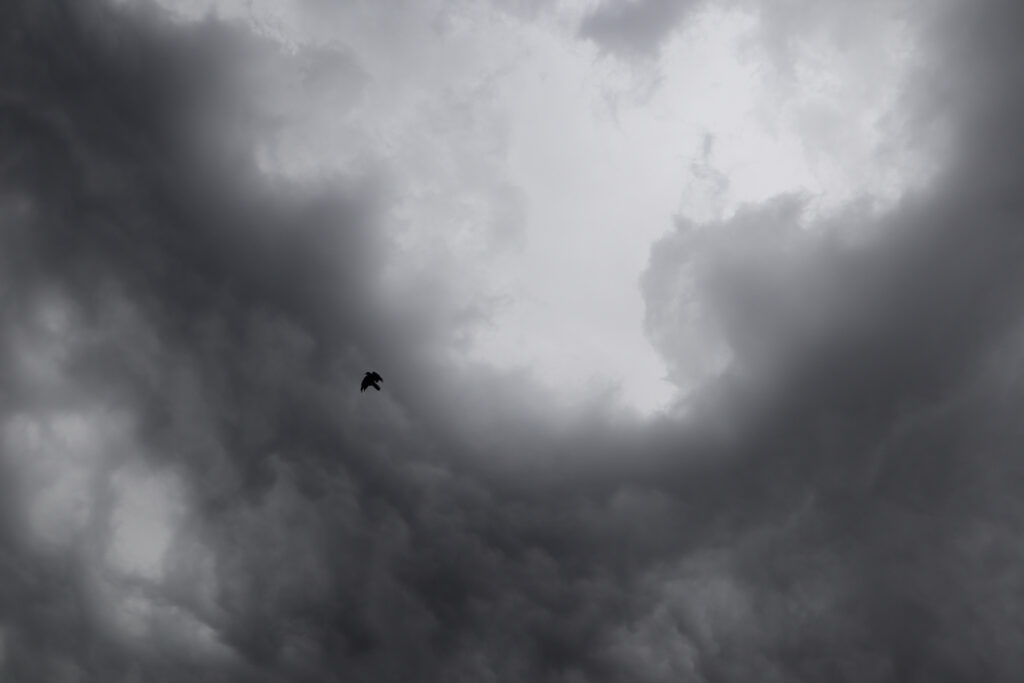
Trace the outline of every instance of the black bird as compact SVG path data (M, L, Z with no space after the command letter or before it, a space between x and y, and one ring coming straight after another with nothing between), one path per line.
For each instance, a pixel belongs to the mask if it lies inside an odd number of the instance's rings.
M383 381L383 378L376 372L366 372L362 380L360 392L364 392L370 385L380 392L381 388L378 383Z

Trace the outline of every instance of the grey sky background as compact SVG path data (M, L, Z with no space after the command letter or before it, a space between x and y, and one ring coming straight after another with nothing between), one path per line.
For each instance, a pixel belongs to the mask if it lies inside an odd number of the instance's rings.
M1022 326L1024 50L1018 38L1024 11L1015 1L892 4L915 41L895 93L875 96L889 54L873 49L881 3L634 2L621 4L293 3L150 4L27 0L0 4L0 678L13 681L1016 681L1024 677L1021 478ZM749 185L741 164L726 168L730 139L694 128L692 149L637 120L643 110L671 119L672 62L686 44L705 42L717 10L741 17L743 61L775 97L755 103L765 129L801 131L801 154L858 161L809 165L854 190L829 203L807 189ZM502 365L474 344L494 329L493 353L543 340L544 315L522 312L523 340L495 322L516 290L527 300L561 287L581 292L549 304L567 358L632 357L626 336L594 351L578 341L606 314L614 327L634 313L674 392L660 411L637 413L613 381L598 380L568 398L543 382L548 361ZM682 168L666 211L612 217L637 228L635 252L586 222L592 217L545 195L620 196L604 163L643 141L653 161L668 147ZM870 146L854 146L856 116L833 103L805 104L808 58L833 75L832 92L885 102ZM566 133L578 63L602 73L593 116L624 133L595 152L583 118L577 139ZM588 278L618 259L639 266L629 294ZM563 147L581 155L578 168L520 147ZM548 93L510 65L550 64ZM358 393L358 381L369 368L384 375L383 392ZM791 160L761 155L753 163L780 177ZM538 278L534 291L509 285L521 268ZM923 173L875 186L897 167ZM637 174L637 184L675 183Z

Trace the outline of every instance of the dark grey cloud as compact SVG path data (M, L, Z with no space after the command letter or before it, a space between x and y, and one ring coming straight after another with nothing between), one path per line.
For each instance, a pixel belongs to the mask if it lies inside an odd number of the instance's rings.
M1019 675L1021 660L996 643L1019 630L1002 612L975 608L983 584L994 580L1006 600L1019 600L1018 589L1007 584L1005 558L988 560L967 547L1015 548L1022 521L1013 503L1016 477L1005 478L1017 443L1017 427L1001 417L1009 405L1019 405L1015 366L1005 360L1019 333L1022 285L1019 193L1012 121L1021 113L1009 43L994 26L1019 20L1019 10L1004 2L944 14L932 27L936 60L917 75L922 89L939 88L918 101L921 122L945 116L959 154L934 185L881 216L856 206L832 221L804 225L802 198L786 197L741 210L728 221L699 225L681 218L676 230L655 247L644 281L650 333L682 377L690 367L685 327L703 315L735 357L731 371L694 408L698 421L728 418L721 454L730 459L728 482L715 484L722 497L742 495L744 513L787 515L798 521L780 540L760 546L742 572L771 601L799 587L806 580L824 585L825 595L808 605L801 625L786 617L780 631L793 641L760 643L774 652L767 679L964 680L979 676L1008 681ZM957 97L936 102L948 92L945 55L958 54ZM754 676L731 671L732 662L718 660L714 669L727 680ZM981 645L971 633L993 634L992 646ZM775 558L788 566L776 574Z
M604 50L623 57L652 56L658 53L662 44L679 26L682 20L699 6L698 0L638 0L629 2L604 2L582 20L579 31L581 37L591 40Z
M443 355L473 312L425 274L417 297L393 297L382 280L390 249L379 222L388 200L388 170L299 182L260 174L253 152L280 122L246 94L282 66L338 84L340 107L359 95L359 58L339 46L326 75L243 27L215 21L178 25L156 12L54 0L6 3L0 10L0 216L2 486L0 529L0 669L7 680L675 681L1018 680L1024 668L1014 610L1021 603L1019 469L1021 249L1019 48L1010 29L1022 11L1010 2L975 3L937 17L915 100L921 120L943 111L954 154L937 183L883 215L854 208L828 223L799 228L803 199L782 197L715 224L680 223L654 250L645 280L649 330L680 379L688 372L685 326L697 310L735 355L732 368L703 387L686 413L641 425L599 400L575 415L552 412L527 381L478 368L452 368ZM642 20L615 17L631 40L662 35L652 27L677 9L655 3ZM384 374L386 391L367 398L354 389L370 366ZM162 555L159 550L161 518L174 527ZM141 553L128 568L118 552Z
M500 378L478 377L469 397L455 395L463 381L445 378L433 355L458 329L424 281L421 300L393 302L375 284L384 260L375 217L375 178L338 178L302 187L256 173L251 144L275 122L253 119L233 81L257 60L284 58L242 28L213 22L177 27L152 14L115 12L100 5L57 3L7 6L6 150L5 321L5 481L26 478L8 520L5 667L15 679L176 680L397 680L479 676L500 667L524 680L589 667L603 620L587 618L614 608L615 589L596 602L590 594L613 581L585 561L594 540L563 541L576 510L565 504L566 529L553 529L547 506L535 511L452 470L452 464L481 467L483 457L458 455L485 432L507 453L516 432L544 409L526 407L503 425L487 426L482 397L513 407ZM108 483L137 462L184 480L192 507L159 580L123 576L107 565L120 500ZM33 451L61 446L61 416L86 412L103 430L115 414L127 414L126 425L110 427L122 450L96 456L79 482L86 521L50 555L38 550L25 510L48 494L26 474ZM351 391L354 377L370 364L383 370L389 389L374 405ZM141 619L146 634L133 640L120 631Z

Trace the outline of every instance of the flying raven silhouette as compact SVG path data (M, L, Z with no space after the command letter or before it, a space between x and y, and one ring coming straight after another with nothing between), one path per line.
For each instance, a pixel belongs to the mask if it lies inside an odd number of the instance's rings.
M370 385L380 392L381 388L378 383L383 381L383 378L375 371L373 372L366 372L362 380L360 392L364 392Z

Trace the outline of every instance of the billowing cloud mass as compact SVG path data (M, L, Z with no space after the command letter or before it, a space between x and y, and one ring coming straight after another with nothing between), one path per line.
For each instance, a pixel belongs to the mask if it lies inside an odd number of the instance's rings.
M1024 679L1023 466L1024 258L1024 47L1018 37L1024 9L1011 0L903 5L900 30L914 39L893 92L877 90L883 50L821 47L850 35L885 37L845 3L644 2L580 7L537 3L180 3L14 0L0 4L0 675L5 681L634 681L1015 681ZM662 361L675 396L664 410L641 416L605 381L568 401L542 380L548 366L502 365L474 348L510 303L522 291L523 325L558 325L550 337L526 327L494 348L563 343L551 365L637 348L628 338L579 342L602 314L631 321L633 295L644 305L636 320ZM656 93L672 85L671 60L717 25L777 97L735 102L776 136L761 157L737 157L752 139L697 128L671 139L641 125L645 105L662 121L674 105ZM635 250L588 226L611 209L583 211L555 194L664 201L656 211L612 216L634 234ZM666 56L652 90L609 113L600 105L634 87L602 54ZM638 266L631 292L588 277L618 260ZM591 68L611 69L583 107L569 96ZM636 188L614 184L605 156L634 163ZM637 173L665 149L679 176ZM844 111L828 93L862 96L873 108ZM832 180L778 189L782 171ZM357 391L365 370L384 376L381 393ZM595 150L595 120L622 134ZM731 120L735 108L719 102L705 120ZM578 110L597 117L569 129ZM808 162L771 155L784 147Z

